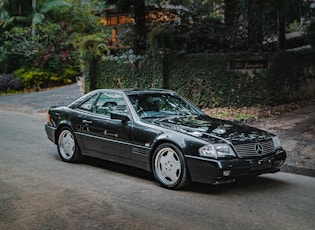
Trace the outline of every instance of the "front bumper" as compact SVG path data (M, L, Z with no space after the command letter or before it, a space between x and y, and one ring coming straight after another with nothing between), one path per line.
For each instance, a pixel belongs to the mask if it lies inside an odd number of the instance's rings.
M235 181L235 179L242 177L250 176L254 176L266 173L274 173L280 171L280 168L283 164L286 158L286 152L283 150L277 150L275 154L261 158L241 159L242 158L226 159L212 159L201 157L189 156L185 156L188 167L191 175L192 181L211 184L216 184L229 183Z
M45 127L45 131L49 140L50 140L54 143L56 143L55 140L55 134L56 128L46 124Z

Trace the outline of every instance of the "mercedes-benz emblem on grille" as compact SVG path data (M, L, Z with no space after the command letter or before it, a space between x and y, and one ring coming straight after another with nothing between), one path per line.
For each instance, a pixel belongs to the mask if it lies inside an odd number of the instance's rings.
M263 147L258 143L256 143L255 146L255 151L256 153L261 155L262 153L263 155Z

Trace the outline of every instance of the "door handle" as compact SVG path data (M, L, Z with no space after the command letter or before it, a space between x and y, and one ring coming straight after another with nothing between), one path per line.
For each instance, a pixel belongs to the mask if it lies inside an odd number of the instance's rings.
M82 119L82 123L87 124L92 124L92 121L86 120L84 119L83 121Z
M117 137L116 138L118 137L118 134L111 133L106 130L105 129L104 134L107 136Z

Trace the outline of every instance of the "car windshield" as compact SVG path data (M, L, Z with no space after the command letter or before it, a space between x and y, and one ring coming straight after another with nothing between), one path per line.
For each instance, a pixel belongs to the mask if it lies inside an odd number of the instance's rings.
M172 116L181 116L194 115L203 114L200 110L187 102L178 97L171 94L163 94L159 93L155 94L149 94L145 93L143 94L129 95L129 98L139 117L144 118L160 118Z

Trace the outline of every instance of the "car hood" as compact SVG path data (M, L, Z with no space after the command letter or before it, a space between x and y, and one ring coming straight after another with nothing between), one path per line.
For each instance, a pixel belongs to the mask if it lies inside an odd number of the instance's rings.
M174 130L207 140L213 142L222 142L223 139L232 143L233 144L238 144L252 142L264 141L272 139L272 134L262 130L248 126L244 125L240 125L232 122L213 118L206 115L198 115L194 116L179 116L160 119L153 119L149 121L156 125L166 128Z

